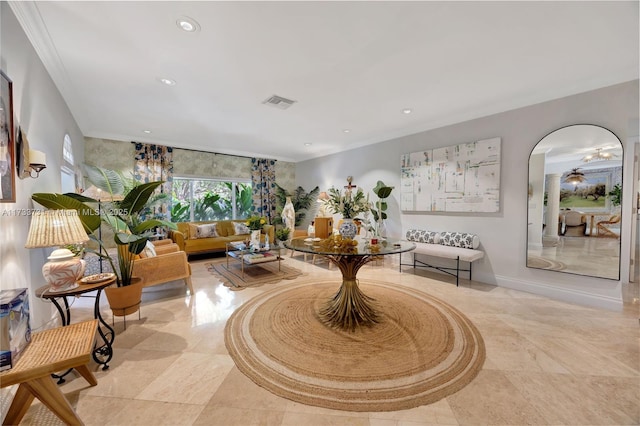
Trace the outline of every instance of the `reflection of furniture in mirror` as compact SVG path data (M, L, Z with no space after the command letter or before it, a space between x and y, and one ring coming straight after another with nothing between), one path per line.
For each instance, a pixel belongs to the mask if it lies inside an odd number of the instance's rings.
M597 228L598 236L601 237L619 238L619 229L612 228L612 225L619 224L621 219L620 215L613 215L609 220L603 221L599 221L597 224Z
M585 214L581 212L577 211L570 210L559 216L561 224L560 229L560 235L567 236L585 236L587 229L587 219Z
M610 194L618 184L622 188L622 173L623 147L617 136L607 129L593 125L571 125L547 134L532 150L529 160L527 267L612 279L620 279L620 239L608 224L602 223L602 232L599 224L613 216L618 215L614 230L620 226L620 206ZM613 236L617 238L591 238L597 236Z

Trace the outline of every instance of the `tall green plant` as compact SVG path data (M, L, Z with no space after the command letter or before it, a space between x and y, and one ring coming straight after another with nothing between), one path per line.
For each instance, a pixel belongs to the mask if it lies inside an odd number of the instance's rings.
M50 209L73 209L77 211L83 224L90 238L98 243L100 251L95 253L103 258L107 258L117 276L118 286L125 286L130 285L133 272L134 256L141 253L155 228L161 226L176 229L175 224L164 220L156 219L143 220L141 214L155 190L165 182L159 181L134 186L125 196L123 200L100 204L98 200L72 193L64 194L37 193L32 195L32 199L43 206ZM117 173L92 166L93 171L98 171L89 177L92 183L97 187L108 191L124 189L125 185L121 182L116 181L121 177ZM104 248L104 244L96 234L102 220L113 229L114 241L118 248L118 269L114 267L113 261ZM112 196L117 194L109 192Z
M611 197L611 201L612 205L616 207L620 205L621 204L622 196L622 188L620 184L616 184L612 189L607 195Z
M316 202L320 191L318 186L308 192L299 185L291 194L286 190L277 184L276 185L276 206L277 214L274 220L274 224L278 224L282 225L281 213L284 207L287 197L291 197L295 212L295 226L299 226L303 223L307 213L312 204Z
M374 220L376 224L375 234L379 236L382 236L383 221L387 219L388 216L386 212L388 208L388 204L384 200L389 197L394 187L387 186L383 182L379 180L376 185L372 190L378 199L375 203L375 208L372 208L371 211Z

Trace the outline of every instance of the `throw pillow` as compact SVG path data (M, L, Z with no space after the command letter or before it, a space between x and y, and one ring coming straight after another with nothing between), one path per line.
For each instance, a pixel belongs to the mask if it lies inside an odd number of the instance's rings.
M442 232L441 237L440 244L448 246L458 247L472 249L476 249L479 245L479 237L473 234L456 232Z
M244 223L240 222L233 222L234 230L235 235L249 234L252 232L251 231L248 226Z
M196 233L195 237L196 239L217 237L219 236L217 232L216 224L214 223L212 224L198 225L196 228Z
M155 247L151 241L147 241L146 245L143 251L144 255L144 257L149 258L157 256L157 254L155 250Z
M425 243L436 244L440 244L440 233L433 231L411 229L407 231L406 236L407 240L412 241Z
M188 239L196 239L197 237L197 226L199 225L193 224L188 224L189 230L189 235Z

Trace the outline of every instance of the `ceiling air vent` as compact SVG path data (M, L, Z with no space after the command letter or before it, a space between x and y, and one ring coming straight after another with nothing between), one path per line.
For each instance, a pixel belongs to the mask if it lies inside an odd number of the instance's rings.
M284 98L277 95L273 95L267 99L263 102L263 104L270 105L276 107L280 109L286 109L293 105L296 101Z

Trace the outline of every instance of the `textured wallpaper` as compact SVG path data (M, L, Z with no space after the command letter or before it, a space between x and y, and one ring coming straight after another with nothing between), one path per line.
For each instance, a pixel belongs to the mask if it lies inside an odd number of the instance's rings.
M174 148L174 177L224 178L250 180L251 176L251 158L197 151L185 150ZM120 170L128 176L132 173L135 153L134 144L128 142L86 137L85 142L85 163L109 169ZM288 189L295 189L295 163L276 161L276 180L279 185Z

